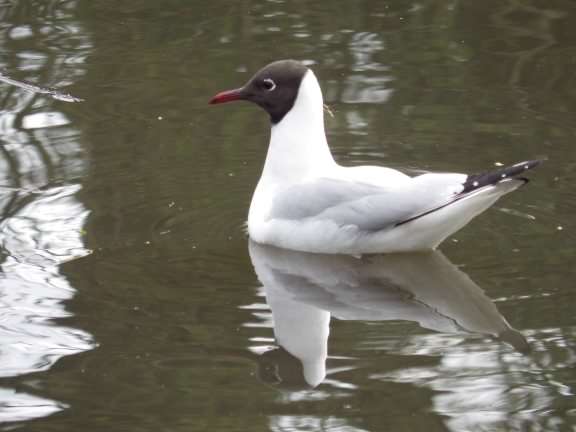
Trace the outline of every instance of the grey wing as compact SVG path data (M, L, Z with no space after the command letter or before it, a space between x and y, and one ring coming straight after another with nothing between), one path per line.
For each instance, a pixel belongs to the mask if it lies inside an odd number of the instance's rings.
M344 203L338 205L327 209L318 215L317 218L330 220L342 226L349 225L353 225L364 231L378 231L393 227L397 225L419 213L422 205L408 196L399 196L393 193L382 194L370 196Z
M389 189L379 186L359 182L331 179L321 179L293 186L280 193L274 200L270 217L279 219L294 220L305 219L328 220L341 226L352 225L366 231L374 231L396 226L418 215L453 201L457 192L462 189L462 175L433 175L429 174L411 179L406 185Z
M381 188L375 186L362 183L357 183L325 178L292 186L283 191L275 197L272 208L271 217L273 218L293 220L313 217L317 216L328 209L360 199L368 196L375 195L381 192Z
M315 181L290 187L278 195L274 200L270 217L276 219L294 220L307 219L324 219L329 220L339 225L354 225L363 230L369 230L382 229L387 226L392 225L413 215L416 210L417 205L400 198L400 192L390 191L378 186L362 183L331 179L320 179Z

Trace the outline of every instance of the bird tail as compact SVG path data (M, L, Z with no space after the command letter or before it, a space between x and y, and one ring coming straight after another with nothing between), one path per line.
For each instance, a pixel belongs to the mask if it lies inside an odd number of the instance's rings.
M469 175L464 184L464 188L459 194L466 194L473 191L490 185L494 185L507 179L512 178L528 182L528 179L520 176L527 170L534 168L542 163L542 160L531 160L518 163L513 165L488 172L473 175Z

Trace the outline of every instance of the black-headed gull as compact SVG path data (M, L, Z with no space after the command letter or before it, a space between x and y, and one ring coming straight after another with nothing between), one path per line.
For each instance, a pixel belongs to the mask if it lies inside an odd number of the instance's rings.
M520 175L539 164L537 160L524 162L479 175L447 173L429 173L412 177L393 169L375 166L342 167L333 160L325 135L323 98L319 84L313 72L299 61L283 60L269 64L254 75L243 87L218 94L209 102L213 104L242 100L254 102L269 114L272 126L270 142L264 168L251 202L248 220L248 234L256 242L307 252L353 254L399 252L434 249L446 238L464 226L474 217L488 208L501 196L514 190L527 181Z

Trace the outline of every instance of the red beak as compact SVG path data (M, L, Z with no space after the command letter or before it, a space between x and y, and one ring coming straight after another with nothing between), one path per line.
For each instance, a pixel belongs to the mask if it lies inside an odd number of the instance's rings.
M242 88L226 91L221 92L217 94L210 100L209 104L217 104L229 102L242 99L243 97L242 92Z

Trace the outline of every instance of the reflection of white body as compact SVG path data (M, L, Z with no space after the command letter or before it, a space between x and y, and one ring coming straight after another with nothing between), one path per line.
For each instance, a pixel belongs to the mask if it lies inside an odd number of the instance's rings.
M507 323L493 303L469 277L438 252L367 257L360 259L346 256L311 254L285 250L250 242L250 255L256 272L265 289L267 299L273 314L275 336L279 345L302 361L306 381L311 385L317 385L324 377L325 371L323 365L326 359L330 314L342 320L408 320L417 322L423 327L442 332L479 333L500 337L522 351L528 349L524 338Z
M488 208L501 196L517 188L525 182L508 177L511 171L501 174L487 184L477 182L465 190L464 184L469 177L464 174L427 174L411 177L392 169L374 166L342 167L334 161L327 143L324 128L322 95L317 79L309 69L303 78L293 107L278 124L272 126L270 143L264 168L250 207L248 226L250 237L257 242L291 249L311 252L357 254L424 250L436 248L444 239L464 226L474 217ZM528 169L530 165L522 164L519 169Z
M311 386L315 386L321 383L325 377L325 364L327 356L327 344L329 332L330 312L315 307L292 299L283 292L278 290L273 286L263 284L266 292L267 301L272 311L274 322L274 333L278 344L301 362L305 381Z

